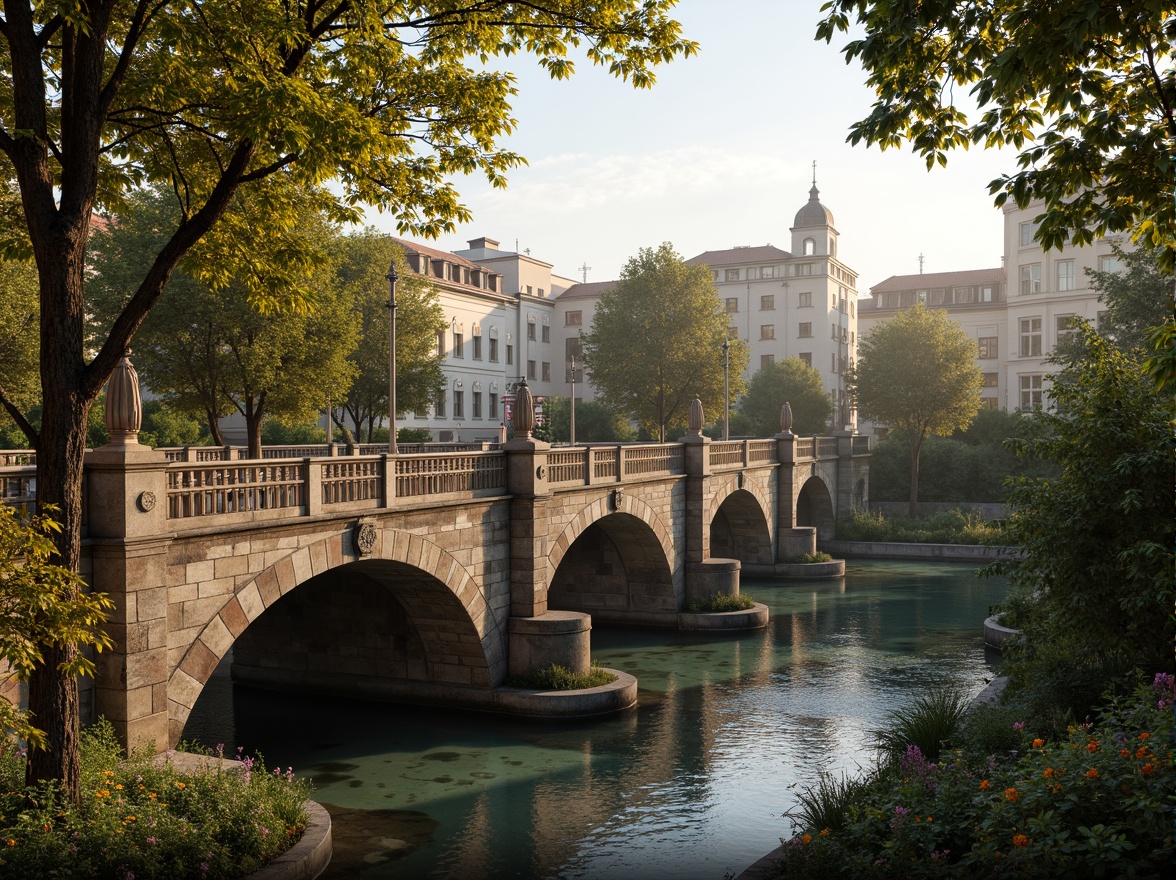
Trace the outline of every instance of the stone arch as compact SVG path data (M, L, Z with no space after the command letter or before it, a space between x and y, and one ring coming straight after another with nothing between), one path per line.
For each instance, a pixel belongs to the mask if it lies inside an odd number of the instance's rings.
M619 511L609 511L606 497L582 510L565 528L553 547L550 557L551 573L548 582L548 608L587 612L597 619L606 620L615 612L630 620L643 616L652 621L675 614L680 603L676 583L673 539L654 511L637 499L625 495Z
M727 493L721 500L717 496L712 502L712 510L708 518L710 557L715 558L729 558L738 559L744 567L771 566L775 559L772 536L772 521L762 496L746 483L743 488Z
M197 635L168 677L169 734L173 744L178 741L191 710L212 673L242 633L269 608L303 584L343 566L356 565L378 572L379 566L390 566L417 573L419 580L430 579L436 586L432 596L447 594L453 598L446 605L459 614L459 642L478 647L480 656L465 658L472 675L461 683L489 686L497 671L490 666L505 664L501 635L476 581L454 556L424 537L393 529L378 529L371 557L361 557L352 548L350 530L295 550L238 588ZM441 633L428 626L421 637L430 645L440 640ZM420 600L409 603L420 606Z
M835 525L835 514L832 496L826 483L820 476L813 474L803 484L797 494L795 524L800 527L815 527L818 540L828 540L832 538Z
M674 570L676 561L672 531L667 528L658 514L644 502L628 493L623 493L615 511L610 510L614 493L610 493L584 508L567 524L553 545L549 557L548 583L574 541L591 526L608 516L623 512L637 518L647 525L662 548L669 567Z

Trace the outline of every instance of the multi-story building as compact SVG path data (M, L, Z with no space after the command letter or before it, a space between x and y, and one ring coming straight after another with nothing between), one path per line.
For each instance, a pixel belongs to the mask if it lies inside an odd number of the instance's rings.
M1096 325L1101 310L1097 292L1090 288L1088 270L1113 271L1120 267L1111 245L1120 237L1106 237L1089 246L1045 251L1033 240L1040 203L1022 210L1010 205L1004 208L1004 266L999 268L891 277L870 289L871 297L860 302L860 332L865 334L892 315L919 302L944 310L977 342L977 364L984 375L983 406L1011 411L1042 407L1048 393L1049 354L1080 317Z
M796 214L791 233L791 252L771 245L738 247L707 251L687 260L687 264L708 266L729 321L729 337L746 339L751 355L745 379L761 368L788 357L796 357L818 370L834 404L838 427L851 424L851 415L840 406L845 400L845 372L856 354L857 330L857 275L838 256L838 235L831 211L821 204L815 180L808 201ZM573 339L580 328L588 328L600 296L617 282L595 282L570 286L557 300L557 320L562 317L567 357L578 348ZM586 387L583 396L591 398L591 387Z
M437 291L448 327L438 334L437 346L444 359L445 389L428 411L406 413L399 426L428 429L436 441L499 440L510 417L510 401L515 383L525 377L538 403L537 414L542 419L542 400L563 387L562 339L553 334L556 297L574 283L551 272L552 266L527 254L501 251L493 238L472 239L469 249L450 253L405 240L395 239L405 252L409 270L428 277Z

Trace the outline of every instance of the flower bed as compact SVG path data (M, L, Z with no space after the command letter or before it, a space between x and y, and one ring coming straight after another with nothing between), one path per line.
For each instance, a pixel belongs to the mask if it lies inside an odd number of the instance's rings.
M207 770L183 771L168 763L157 763L146 750L125 759L109 725L100 723L82 732L82 804L71 805L53 785L24 786L24 754L11 749L0 758L0 784L5 792L0 798L0 877L141 880L164 877L168 880L228 880L250 874L292 846L306 828L308 784L294 778L292 770L267 772L260 760L239 754L228 762L211 756Z
M808 821L782 850L775 872L788 880L842 876L867 878L1163 876L1176 851L1171 833L1170 797L1176 780L1171 754L1173 678L1162 674L1128 699L1109 702L1096 723L1071 726L1065 739L1050 743L1020 725L1015 725L1020 746L1007 755L982 757L957 751L944 752L940 764L929 762L914 745L894 764L861 783L829 786L830 796L823 799L822 828Z

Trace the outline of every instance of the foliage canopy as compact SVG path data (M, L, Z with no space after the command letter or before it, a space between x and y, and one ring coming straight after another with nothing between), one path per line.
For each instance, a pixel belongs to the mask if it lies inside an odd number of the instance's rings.
M644 248L626 263L618 285L602 294L589 331L581 337L586 368L604 404L638 421L655 436L664 442L666 426L685 417L694 398L702 400L704 412L722 412L724 401L724 369L722 347L727 335L727 321L707 267L687 265L668 242L656 248ZM730 341L730 399L735 401L743 389L741 376L748 362L748 347L741 338Z
M851 126L849 141L888 148L907 143L932 166L946 164L948 150L1012 146L1019 151L1018 170L988 184L999 207L1011 198L1022 209L1037 199L1045 203L1037 238L1046 249L1091 242L1096 235L1127 230L1163 250L1164 265L1171 267L1176 236L1176 217L1173 210L1173 155L1176 151L1176 71L1171 62L1176 46L1176 11L1168 0L1142 0L1118 4L1092 0L1064 0L1047 4L890 0L828 0L816 37L831 42L837 33L862 28L865 35L851 40L843 49L847 62L859 61L878 97L869 116ZM956 90L967 87L978 114L970 120Z
M789 402L793 416L793 431L799 434L818 434L825 430L833 410L831 402L818 371L797 358L790 357L760 369L752 376L746 395L740 400L739 411L748 419L751 433L757 437L770 437L780 431L780 412L784 403Z

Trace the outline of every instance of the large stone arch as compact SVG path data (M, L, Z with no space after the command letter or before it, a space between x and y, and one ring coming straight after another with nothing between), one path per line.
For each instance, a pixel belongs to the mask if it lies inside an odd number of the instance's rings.
M395 591L409 615L413 615L426 650L438 650L443 646L460 655L454 665L466 671L459 676L440 674L432 679L488 687L502 675L506 657L499 629L474 578L452 554L422 536L394 529L377 527L371 555L363 558L352 549L350 530L295 550L238 588L203 628L168 677L169 734L173 744L178 741L191 710L216 666L250 625L286 595L319 576L349 566L375 580L399 574L410 583L408 589ZM448 612L444 627L438 625L437 610ZM441 609L429 610L439 598Z
M835 513L833 497L827 484L820 476L814 473L803 484L797 494L795 524L800 527L815 527L817 540L830 540L833 536L835 525Z
M707 516L710 554L712 558L738 558L745 570L754 570L758 567L774 565L775 559L772 536L774 519L764 497L753 484L747 484L724 494L717 492Z
M618 619L659 621L675 614L681 602L679 578L675 577L675 557L672 537L655 512L639 500L624 496L621 510L610 512L606 498L584 509L569 523L556 541L550 554L551 572L548 591L548 608L587 612L600 620Z

